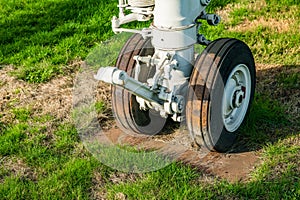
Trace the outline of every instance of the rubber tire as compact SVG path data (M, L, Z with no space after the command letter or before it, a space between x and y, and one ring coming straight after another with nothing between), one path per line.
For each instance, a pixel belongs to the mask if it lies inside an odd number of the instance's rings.
M247 116L254 95L256 78L255 64L250 48L244 43L236 39L227 39L223 38L214 41L208 45L204 51L196 59L193 72L190 79L186 109L187 126L191 136L199 146L204 146L211 151L227 152L236 140L239 129L233 132L227 131L224 125L222 117L222 101L224 90L224 86L230 74L234 67L240 64L245 64L249 70L251 82L251 88L249 104L247 110ZM243 124L246 117L245 116L241 124Z
M112 107L114 115L117 121L117 124L123 131L131 133L140 134L153 135L159 133L163 128L166 122L166 119L160 116L159 112L152 110L143 111L139 109L139 104L136 100L136 96L132 94L126 90L120 87L112 86ZM143 56L154 55L154 49L152 45L150 39L143 39L140 34L133 34L127 41L120 52L115 66L120 69L126 71L129 76L134 77L134 68L136 65L136 61L132 58L137 55ZM139 82L146 82L149 77L153 77L155 71L155 67L142 67L139 77Z

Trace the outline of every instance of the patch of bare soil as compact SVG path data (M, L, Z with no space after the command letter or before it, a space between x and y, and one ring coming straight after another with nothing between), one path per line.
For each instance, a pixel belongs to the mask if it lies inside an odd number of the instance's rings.
M129 135L117 128L114 128L107 131L105 131L99 140L103 141L103 140L107 139L115 144L128 145L138 147L139 149L150 150L157 150L160 154L170 156L179 162L184 163L208 175L212 175L219 178L223 178L231 182L242 181L248 180L249 174L259 162L259 158L258 157L259 153L255 152L231 153L225 154L214 152L208 152L207 149L195 147L188 135L188 131L182 129L173 133L170 135L146 137Z
M1 115L0 122L9 124L14 121L14 116L11 110L18 108L26 108L32 111L34 116L39 116L48 115L52 116L58 120L62 121L70 118L70 113L72 105L72 92L73 82L74 76L60 76L46 83L40 84L31 84L21 80L19 80L9 74L14 70L12 66L8 66L0 69L0 111Z

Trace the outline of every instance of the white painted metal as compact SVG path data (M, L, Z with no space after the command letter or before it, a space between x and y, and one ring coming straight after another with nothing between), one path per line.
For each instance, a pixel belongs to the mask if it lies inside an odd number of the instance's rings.
M249 70L247 66L243 64L240 64L235 67L230 74L228 79L224 87L224 93L222 103L222 112L223 110L222 116L223 122L227 131L232 132L236 131L240 126L244 119L249 105L250 100L251 86L251 75Z
M112 29L115 33L126 32L132 32L136 33L140 31L129 29L124 29L119 27L123 24L124 24L135 21L145 21L150 20L153 14L154 4L154 0L119 0L119 6L118 4L119 10L119 15L118 17L114 16L112 20ZM125 9L132 11L130 12L132 13L126 15L125 13Z
M135 7L144 7L153 6L154 4L154 0L128 0L128 5Z
M195 44L197 43L197 27L193 24L190 25L192 26L188 26L183 29L179 30L176 29L172 30L173 29L166 30L160 29L156 27L152 26L152 44L157 48L163 50L177 50L186 49L191 47Z
M195 20L205 8L206 7L202 6L199 0L155 0L154 19L154 26L160 29L179 29L184 27L188 27L195 23Z

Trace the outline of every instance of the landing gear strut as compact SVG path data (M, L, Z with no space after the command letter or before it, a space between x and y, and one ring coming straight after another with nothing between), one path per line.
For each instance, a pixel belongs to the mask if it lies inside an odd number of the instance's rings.
M244 43L236 39L220 39L213 41L207 40L203 35L198 33L201 25L198 20L205 20L211 25L217 25L220 21L220 17L215 14L207 14L205 10L211 0L119 0L119 17L113 17L112 28L115 33L126 32L131 32L135 33L126 43L120 53L115 67L101 67L94 78L113 84L112 95L113 110L119 126L124 130L132 133L152 135L160 132L164 126L168 117L172 118L176 122L186 121L191 137L198 145L206 147L210 150L223 152L228 150L234 142L238 131L247 114L254 95L255 83L255 63L249 47ZM122 28L120 25L134 21L146 21L153 18L153 24L148 28L137 30ZM195 54L194 47L197 43L207 46L200 55ZM124 10L129 10L130 14L126 15Z

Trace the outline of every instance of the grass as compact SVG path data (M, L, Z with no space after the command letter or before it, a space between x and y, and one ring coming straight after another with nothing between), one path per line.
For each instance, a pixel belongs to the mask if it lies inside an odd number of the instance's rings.
M299 178L297 172L294 171L295 167L290 167L278 177L269 180L265 177L245 183L229 183L223 180L217 180L208 182L202 180L208 180L209 178L202 174L181 165L175 164L163 169L158 172L154 172L149 174L138 181L133 183L127 183L119 185L115 185L109 189L109 196L111 199L115 198L117 194L124 193L128 199L220 199L296 199L300 197L299 182ZM267 173L274 175L271 170ZM277 163L275 164L279 165L282 163ZM272 159L269 156L268 159Z
M299 73L283 73L275 74L271 83L265 83L262 88L258 88L251 112L241 132L242 136L241 142L250 149L258 151L262 161L251 174L250 179L246 182L231 182L202 172L180 163L174 163L158 171L140 174L121 173L101 164L83 145L73 124L65 118L56 118L52 113L44 114L25 106L18 107L19 99L0 99L0 199L95 199L104 196L109 199L127 198L132 199L300 199L300 193L300 156L299 121L292 120L293 116L289 114L287 105L283 105L268 89L275 83L275 92L289 90L299 92ZM105 41L113 36L110 26L110 18L117 12L116 1L98 0L43 0L39 1L27 0L0 0L0 71L4 65L13 65L14 69L13 76L33 84L37 87L59 75L68 75L76 70L69 69L73 62L86 59L90 63L99 64L98 58L88 52L94 51L109 55L104 63L110 65L118 47L116 40L111 50L107 48ZM300 21L299 0L266 0L263 6L243 0L221 1L212 1L210 11L219 11L226 10L227 17L218 27L210 27L204 21L201 31L211 40L221 37L234 37L245 41L253 52L257 63L284 65L293 70L300 67L299 31ZM108 109L103 100L95 103L95 109L100 113L106 113ZM11 120L7 121L3 120L9 111ZM18 94L25 88L19 88L12 93ZM6 87L7 83L0 81L0 88ZM144 26L134 22L131 26ZM109 153L119 154L113 150ZM275 22L277 26L270 26Z
M266 6L258 9L248 3L237 3L237 8L229 12L229 16L225 23L223 23L216 27L212 27L204 23L203 26L203 32L208 38L213 40L220 37L232 37L243 40L245 42L249 45L255 57L256 62L260 63L271 64L279 63L287 65L299 65L300 60L299 47L296 45L300 39L300 35L298 31L299 23L299 9L298 7L299 3L295 1L283 1L279 3L276 1L268 1ZM279 23L287 26L289 31L285 32L281 32L280 25L275 24L273 27L271 18L282 23ZM243 30L242 28L247 20L256 21L258 23L251 26L253 27ZM258 19L265 19L270 21L263 21ZM239 2L245 2L244 0ZM286 13L283 16L282 13ZM235 29L232 27L238 27Z
M110 19L112 14L117 12L116 2L104 0L81 0L77 1L61 0L63 1L53 0L34 1L28 0L1 0L1 12L0 16L1 20L0 43L0 64L13 64L17 69L15 74L20 78L30 82L43 82L47 81L57 74L64 72L64 66L76 59L84 59L87 55L89 50L99 42L104 41L113 35L110 26Z
M296 74L289 74L291 75L283 74L279 74L278 77L279 83L283 85L285 89L292 88L292 89L296 89L300 87L300 75L295 73Z
M8 126L5 131L1 133L1 145L0 149L1 159L0 177L1 177L0 195L1 199L18 199L21 197L25 199L75 199L73 198L85 199L89 196L88 192L92 185L92 181L93 170L100 169L99 163L84 150L74 127L69 124L57 124L52 133L49 133L49 127L45 127L44 123L55 120L48 116L44 116L41 118L32 117L29 110L24 109L14 110L16 123Z
M257 94L251 108L251 113L248 117L245 123L240 132L241 138L248 143L244 145L249 149L254 150L259 149L266 145L269 142L275 142L279 138L284 137L288 134L290 134L289 129L285 130L289 123L289 118L285 115L284 108L275 100L273 100L268 97L260 96L262 95Z
M1 3L0 21L2 29L0 31L0 65L13 64L16 68L15 75L19 78L31 82L39 83L47 81L58 74L63 74L68 64L75 60L85 59L91 48L100 42L106 40L113 35L110 26L110 18L117 13L116 2L103 0L73 1L64 0L60 1L47 0L36 2L37 1L22 0L14 1L10 0L6 1L2 0ZM284 63L299 63L299 49L293 45L298 42L300 38L299 32L293 33L279 34L263 27L257 27L255 31L237 32L232 32L227 30L224 23L217 27L209 27L205 23L202 30L209 39L215 39L221 37L233 37L241 39L248 43L252 48L257 60L262 63L278 63L283 55L288 51L294 51L284 59ZM227 24L235 25L240 23L246 18L255 18L258 16L264 16L267 18L292 19L296 18L295 23L295 31L298 24L299 14L297 14L297 1L290 0L285 2L279 1L268 1L268 6L260 10L252 10L245 7L246 4L230 13L231 21ZM232 1L212 1L209 11L222 8ZM131 26L137 26L136 22ZM277 43L271 46L270 43ZM282 15L283 12L288 15Z

